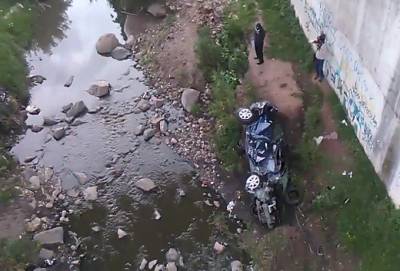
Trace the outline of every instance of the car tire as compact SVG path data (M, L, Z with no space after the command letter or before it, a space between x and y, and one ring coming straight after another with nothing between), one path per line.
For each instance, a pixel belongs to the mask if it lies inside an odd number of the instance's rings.
M253 112L248 108L239 108L236 113L237 117L241 123L245 125L249 124L254 121L254 117L255 117Z
M296 187L294 185L290 184L289 185L287 188L285 193L284 194L285 201L288 205L295 206L299 204L300 204L301 200L300 193Z

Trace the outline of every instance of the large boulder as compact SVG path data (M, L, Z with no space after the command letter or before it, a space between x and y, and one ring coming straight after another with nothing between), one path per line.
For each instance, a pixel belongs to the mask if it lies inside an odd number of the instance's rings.
M111 57L117 60L124 60L131 56L132 54L132 52L124 47L120 46L117 46L111 53Z
M63 239L64 233L64 231L62 227L58 227L45 231L39 233L34 235L33 239L43 245L62 244L64 243Z
M100 81L99 81L90 86L89 90L87 90L88 93L92 95L100 98L105 96L109 95L111 89L111 85L106 81L102 80Z
M184 108L187 112L191 112L193 109L193 108L198 101L199 100L200 92L196 90L187 88L183 90L181 98L181 102Z
M99 54L110 54L116 47L120 45L118 40L115 35L111 33L107 33L107 34L102 35L98 40L96 44L96 49Z
M74 103L70 109L66 112L66 116L69 118L74 118L78 117L83 114L87 111L87 108L83 101L79 101L75 103Z
M166 17L167 13L166 7L163 5L159 3L153 3L147 8L147 12L154 16L155 17L159 18L163 18Z

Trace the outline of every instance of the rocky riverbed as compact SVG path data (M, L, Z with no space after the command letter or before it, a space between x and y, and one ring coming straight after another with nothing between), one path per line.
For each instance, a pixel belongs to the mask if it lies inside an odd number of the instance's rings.
M50 47L51 53L42 48L37 48L28 56L35 84L31 91L31 103L26 109L28 130L12 151L21 163L23 185L17 188L30 209L30 215L25 221L25 231L41 244L40 258L35 267L51 270L243 270L240 261L247 263L248 257L237 245L236 235L245 227L235 220L227 220L225 202L211 187L218 182L218 160L212 150L209 134L214 120L205 113L198 117L191 113L198 103L207 105L210 99L208 89L175 85L173 75L156 77L150 68L143 70L137 59L143 56L140 43L145 37L133 32L120 34L125 28L110 18L119 18L124 25L120 9L113 10L106 0L85 4L75 0L59 16L70 18L62 37ZM157 17L164 17L163 10L180 11L184 8L169 2L162 9L151 8ZM145 12L130 20L155 22ZM49 1L48 13L57 12L55 1ZM90 22L91 29L84 28L86 18L97 18ZM145 36L150 37L152 32L145 32ZM79 40L79 36L84 36L86 41ZM215 20L217 30L219 21Z

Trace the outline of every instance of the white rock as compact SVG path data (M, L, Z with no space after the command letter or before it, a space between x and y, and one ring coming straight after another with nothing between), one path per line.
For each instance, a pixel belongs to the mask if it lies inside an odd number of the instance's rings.
M177 268L175 262L170 262L168 263L167 263L166 267L166 271L177 271Z
M143 258L139 267L139 270L144 270L146 267L148 261L144 258Z
M29 232L34 232L38 230L42 223L41 219L37 217L35 217L35 218L28 222L26 226L26 231Z
M33 176L29 178L29 180L30 188L34 190L39 190L41 186L39 177L37 176Z
M159 264L155 267L154 271L164 271L165 269L164 265L160 264Z
M97 186L92 186L87 188L83 191L83 192L85 200L92 201L97 200L98 196L97 190Z
M220 254L224 251L225 247L224 245L218 242L215 242L214 247L214 251L218 254Z
M156 220L160 220L162 216L161 216L160 212L156 209L155 208L153 213L154 215L154 219Z
M233 261L231 263L231 271L243 271L243 266L241 262L237 260Z
M151 270L152 270L155 265L156 265L158 261L156 259L151 261L150 261L148 265L148 269Z
M128 235L125 231L119 228L117 231L118 238L121 239Z
M57 227L50 230L44 231L34 235L33 239L41 244L45 245L58 244L62 244L64 243L63 238L64 232L62 227Z
M38 107L34 105L30 105L26 107L26 110L29 114L36 115L40 113L40 108L38 108Z

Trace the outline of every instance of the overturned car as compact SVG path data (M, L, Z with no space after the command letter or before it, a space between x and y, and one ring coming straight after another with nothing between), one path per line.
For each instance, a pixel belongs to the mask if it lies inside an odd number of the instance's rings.
M276 118L277 110L273 105L265 101L253 103L249 108L240 108L237 112L237 116L240 121L245 127L244 141L242 145L249 163L250 175L247 179L245 185L246 191L252 195L252 203L251 210L261 223L265 225L270 229L274 228L279 222L280 218L280 208L284 202L290 205L295 205L299 203L300 199L298 190L291 184L288 170L285 159L285 143L283 139L283 132Z

